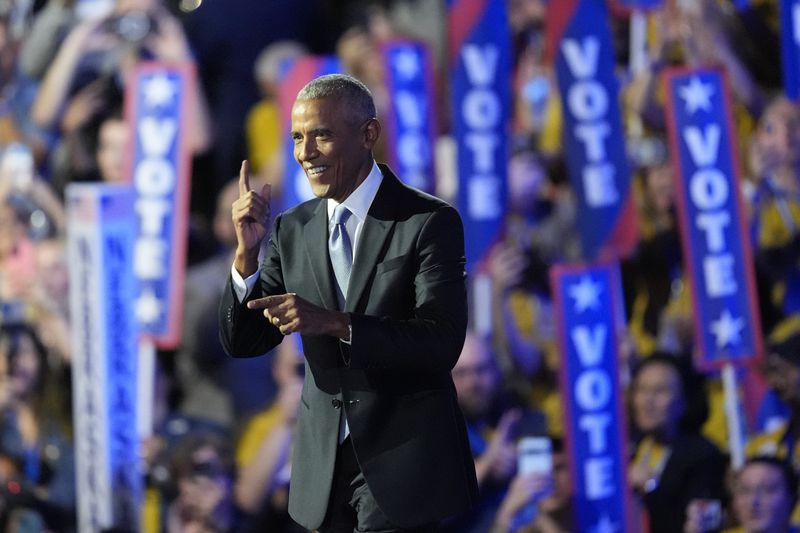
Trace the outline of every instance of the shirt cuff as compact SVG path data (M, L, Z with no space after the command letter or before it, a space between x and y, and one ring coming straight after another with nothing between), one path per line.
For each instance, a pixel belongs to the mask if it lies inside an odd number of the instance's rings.
M232 264L231 271L231 275L234 292L238 300L238 304L244 302L253 289L258 278L259 271L257 271L245 279L241 275Z
M352 324L350 324L349 326L348 324L349 333L349 337L348 339L344 339L340 338L339 340L343 343L349 345L353 344L352 343Z

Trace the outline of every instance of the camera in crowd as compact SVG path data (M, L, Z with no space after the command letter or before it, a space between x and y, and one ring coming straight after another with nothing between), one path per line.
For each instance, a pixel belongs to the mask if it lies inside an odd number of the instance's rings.
M665 142L660 137L642 137L627 140L627 148L629 159L635 167L643 168L662 165L668 162L669 158L668 149Z
M126 42L135 43L140 43L149 35L157 32L157 22L155 18L147 12L138 10L132 10L115 16L110 18L108 23L110 31L118 36Z
M23 459L6 451L0 447L0 513L0 531L40 531L45 530L45 525L52 529L61 530L71 527L75 520L74 513L67 512L54 506L37 494L35 484L24 478L21 473L23 466ZM39 467L42 472L42 479L47 481L53 474L52 467L43 460Z

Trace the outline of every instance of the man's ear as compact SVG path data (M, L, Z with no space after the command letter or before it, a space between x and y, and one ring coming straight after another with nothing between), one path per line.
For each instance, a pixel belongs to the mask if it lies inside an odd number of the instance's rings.
M364 126L363 137L366 149L372 149L379 139L381 132L381 125L377 118L373 118L368 120Z

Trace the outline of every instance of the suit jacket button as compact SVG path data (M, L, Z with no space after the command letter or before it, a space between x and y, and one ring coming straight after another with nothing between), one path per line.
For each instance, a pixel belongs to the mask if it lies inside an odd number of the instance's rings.
M336 409L340 409L342 405L342 401L338 399L334 398L331 403L332 403L332 406Z

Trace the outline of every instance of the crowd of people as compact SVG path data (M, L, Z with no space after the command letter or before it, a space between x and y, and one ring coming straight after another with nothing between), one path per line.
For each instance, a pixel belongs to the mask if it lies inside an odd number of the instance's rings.
M361 79L373 92L380 119L388 106L380 44L394 38L424 39L432 49L438 83L437 194L454 204L456 167L449 140L445 2L430 0L379 0L330 4L313 0L286 2L202 2L157 0L8 0L0 2L0 531L71 531L77 527L71 398L71 350L64 189L70 182L124 182L130 134L123 112L124 79L143 60L186 61L196 64L199 76L189 144L194 164L182 341L176 350L159 352L155 378L153 435L141 443L144 483L142 531L302 531L287 512L293 439L304 369L299 335L291 335L267 357L234 360L225 354L218 340L217 309L237 244L229 209L240 192L232 178L242 159L250 160L255 180L269 183L278 198L285 169L277 90L284 61L309 53L337 54L344 70ZM652 532L704 531L785 532L800 529L800 506L796 505L800 460L800 106L785 97L781 86L778 1L698 0L694 2L668 1L647 14L647 63L633 69L629 51L630 15L612 9L609 20L615 40L621 104L639 224L639 242L633 254L621 259L628 328L618 347L628 415L630 491L643 529ZM514 64L507 209L503 232L485 260L491 280L491 336L470 331L452 375L465 418L480 491L480 505L467 515L455 517L441 528L453 532L574 532L559 372L560 358L548 271L554 263L584 260L575 223L578 214L563 160L561 104L553 70L545 56L547 0L507 0ZM743 385L741 394L754 404L747 426L746 461L738 470L731 467L720 375L699 373L694 366L693 314L675 210L675 163L667 148L661 72L671 65L713 65L725 69L730 80L745 203L766 353L748 372L767 386L763 396ZM518 442L529 435L549 438L553 466L549 473L517 473ZM376 160L385 161L386 145L377 144Z

